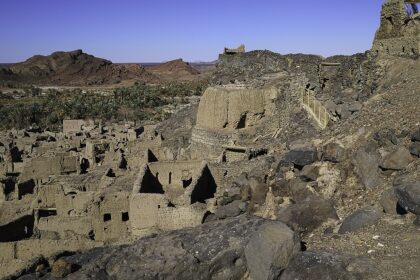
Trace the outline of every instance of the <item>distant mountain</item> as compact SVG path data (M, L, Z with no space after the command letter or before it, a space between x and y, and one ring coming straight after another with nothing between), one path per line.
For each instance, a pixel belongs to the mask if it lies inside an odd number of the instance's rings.
M0 67L0 79L6 80L6 79L42 85L67 85L71 86L90 85L113 84L126 80L139 80L147 82L154 82L159 78L148 72L143 66L136 64L113 64L111 61L95 57L85 53L81 49L69 52L55 52L47 56L36 55L23 62Z
M154 65L147 67L147 70L163 79L177 79L186 80L191 79L195 76L200 74L200 72L189 64L190 63L185 62L181 59L177 59L162 64Z

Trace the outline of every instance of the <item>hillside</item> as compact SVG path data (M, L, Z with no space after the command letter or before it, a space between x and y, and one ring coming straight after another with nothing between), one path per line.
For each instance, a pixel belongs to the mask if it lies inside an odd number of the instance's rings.
M164 79L168 80L190 80L195 78L201 73L189 64L190 63L185 62L181 59L177 59L175 60L169 61L165 63L160 64L148 67L147 66L147 70L156 75Z
M85 53L81 49L69 52L55 52L47 56L36 55L23 62L11 65L0 70L0 79L17 81L25 83L33 83L39 85L64 85L69 86L114 84L126 80L138 80L148 82L156 81L157 79L153 74L149 73L141 66L136 64L128 65L117 65L107 60L95 57Z

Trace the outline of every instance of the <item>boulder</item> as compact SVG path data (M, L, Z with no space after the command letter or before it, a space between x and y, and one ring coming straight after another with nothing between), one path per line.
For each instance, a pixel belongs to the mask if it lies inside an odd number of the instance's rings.
M63 278L75 271L76 267L74 264L62 258L61 258L54 262L54 263L51 270L51 275L56 278Z
M411 154L415 156L420 157L420 142L414 142L412 143L411 144L409 150Z
M349 111L348 106L344 105L345 104L341 104L337 106L337 110L336 111L340 118L340 119L344 120L350 117L351 116L351 112Z
M353 280L360 279L358 273L348 271L347 268L348 265L346 261L343 257L325 252L305 251L307 252L300 252L296 255L282 274L279 280L330 280Z
M398 202L398 204L402 207L407 211L411 212L417 215L420 215L420 181L416 181L412 182L403 182L395 186L395 192Z
M413 161L413 159L409 151L404 147L399 147L394 151L384 157L381 164L380 165L381 168L385 170L401 170L403 169Z
M331 202L318 197L309 197L303 201L288 206L280 210L277 216L277 220L282 221L294 230L300 232L310 232L318 227L323 223L329 220L339 220L334 207Z
M382 192L380 199L380 202L379 202L383 209L385 213L394 215L398 214L397 208L398 204L398 201L393 188L390 188Z
M305 181L316 181L319 175L319 167L317 166L311 165L308 165L304 166L300 173L300 177Z
M353 102L349 104L347 108L351 113L357 112L361 110L362 108L362 104L359 102Z
M337 143L328 143L323 147L322 154L322 160L326 161L330 161L336 163L343 161L346 157L346 151L342 146Z
M420 142L420 129L418 130L412 135L411 140L415 142Z
M236 200L228 204L217 208L214 214L215 214L218 219L224 219L230 217L234 217L238 216L246 210L246 204L240 200Z
M287 226L279 222L271 221L255 217L238 216L239 217L209 222L193 228L188 228L170 232L152 235L135 241L131 244L120 246L107 246L90 250L62 258L67 262L74 263L79 269L66 278L71 279L122 279L127 280L178 279L241 279L246 273L248 264L245 257L244 248L252 249L251 245L247 246L251 238L258 238L258 232L267 225L274 224L274 228L270 227L261 231L262 243L255 242L258 246L255 254L262 250L266 253L273 248L273 264L279 264L283 269L287 264L287 262L299 248L300 244L298 239ZM50 273L42 279L51 279ZM275 243L264 243L263 240ZM253 258L248 255L248 259Z
M360 181L365 188L373 188L383 183L383 181L379 174L378 170L379 160L379 155L376 150L376 145L370 143L369 145L359 148L355 154L353 160L354 170Z
M294 164L296 166L300 168L306 165L308 165L316 161L317 160L317 156L316 149L312 146L304 146L306 147L301 147L290 150L285 156L285 160L290 162Z
M381 211L375 207L366 207L356 211L344 219L344 220L338 232L342 234L350 232L354 232L365 227L373 225L378 222L382 215Z
M300 251L300 242L296 234L283 223L277 222L279 223L268 224L261 227L260 230L253 235L245 248L245 256L249 273L253 280L260 280L277 279L283 269L285 269L294 255Z

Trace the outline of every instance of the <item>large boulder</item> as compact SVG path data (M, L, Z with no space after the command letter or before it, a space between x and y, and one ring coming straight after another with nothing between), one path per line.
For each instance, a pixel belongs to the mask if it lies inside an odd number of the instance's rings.
M342 146L337 143L328 143L323 147L322 154L322 159L325 161L330 161L336 163L343 161L346 157L346 150Z
M420 215L420 181L416 181L412 182L403 182L395 186L395 193L398 200L399 205L405 209L405 210L413 213L417 215Z
M295 231L304 232L309 232L319 227L323 223L329 220L339 220L334 207L331 202L318 197L309 197L303 201L290 205L285 208L280 210L277 216L277 220L281 221L285 223Z
M239 200L235 200L235 201L217 208L215 212L216 217L219 219L224 219L230 217L234 217L238 216L246 210L246 203Z
M244 249L252 238L266 225L275 223L280 230L267 230L274 234L271 239L269 234L267 240L274 240L278 250L285 253L284 257L288 258L286 252L292 253L299 244L292 231L283 224L255 217L249 218L242 216L235 218L220 220L203 224L199 226L150 236L136 241L129 245L96 248L88 251L63 258L66 262L75 264L79 269L71 274L67 275L66 279L72 280L87 279L122 279L127 280L172 279L240 279L247 273L247 263L245 257ZM281 264L285 261L278 252L273 256L278 256ZM49 273L44 279L52 279ZM260 250L267 247L257 247Z
M411 140L413 141L420 142L420 129L419 129L412 135Z
M341 234L358 231L359 229L376 224L378 222L382 215L381 211L375 207L366 207L356 211L344 219L344 220L338 232Z
M415 156L420 157L420 142L415 142L411 143L411 144L409 148L411 154Z
M379 174L378 170L379 162L379 155L376 149L376 145L372 144L359 148L356 152L353 160L354 170L363 186L366 188L373 188L383 183L383 181Z
M296 234L283 223L275 223L262 226L259 231L252 236L245 249L245 257L250 275L253 280L263 280L276 279L280 275L281 271L285 269L290 261L296 253L300 251L300 242Z
M400 147L384 157L381 164L380 165L381 168L387 170L401 170L403 169L413 161L413 159L409 151L404 147Z
M308 165L316 161L317 160L317 156L316 149L312 146L304 146L302 147L298 147L291 150L285 155L285 160L291 162L295 165L300 168L306 165Z

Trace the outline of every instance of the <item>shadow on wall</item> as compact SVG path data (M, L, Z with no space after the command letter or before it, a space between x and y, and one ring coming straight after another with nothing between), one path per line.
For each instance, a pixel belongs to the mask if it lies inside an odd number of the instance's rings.
M141 182L140 193L156 193L163 194L164 192L162 184L159 181L159 173L158 173L154 176L148 167Z
M33 215L26 215L10 223L0 227L0 242L7 242L18 241L32 236L33 232L34 223L34 219Z
M204 203L206 199L213 198L216 191L217 187L216 183L208 167L206 166L205 166L200 177L197 182L196 186L192 192L191 195L191 204L193 204L197 202Z

